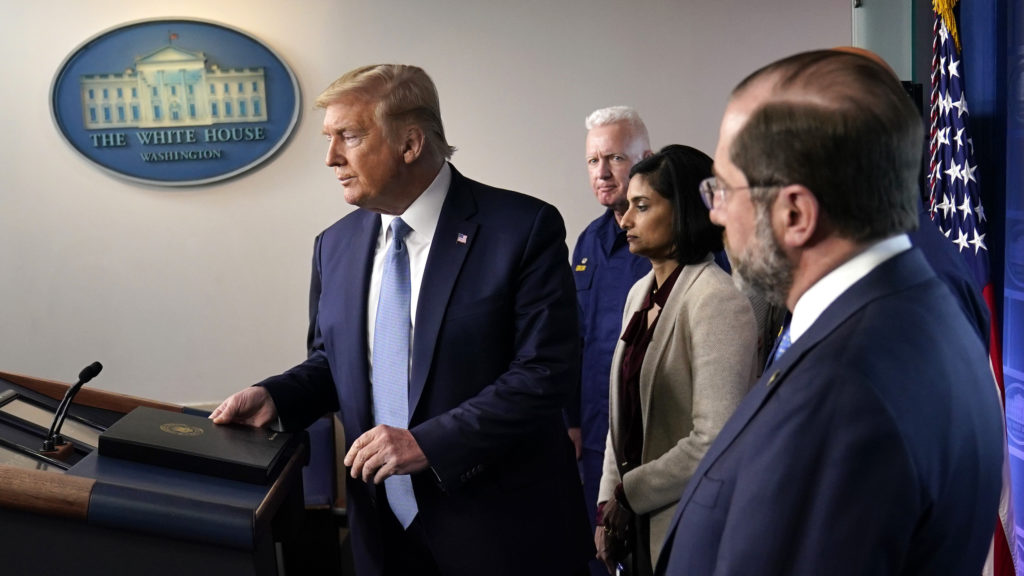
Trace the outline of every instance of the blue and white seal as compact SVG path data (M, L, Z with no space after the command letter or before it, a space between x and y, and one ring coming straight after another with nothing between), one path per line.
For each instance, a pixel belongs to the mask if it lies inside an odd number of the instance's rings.
M301 98L298 84L289 66L268 47L246 33L220 24L187 19L141 21L114 28L86 41L65 60L55 77L51 90L51 109L55 123L66 140L84 156L105 170L135 181L166 186L200 185L236 176L268 160L284 145L298 122Z

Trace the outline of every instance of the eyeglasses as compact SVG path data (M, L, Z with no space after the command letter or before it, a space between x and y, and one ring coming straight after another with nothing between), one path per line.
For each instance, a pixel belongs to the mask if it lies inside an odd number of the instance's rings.
M716 177L709 177L700 182L699 190L702 200L709 211L714 209L715 205L720 202L724 203L727 193L730 190L723 185L725 184L720 183Z
M701 198L708 210L713 210L716 206L725 202L729 193L745 189L751 190L777 188L780 187L776 185L770 186L744 186L731 188L727 187L715 177L709 177L700 182L699 191Z

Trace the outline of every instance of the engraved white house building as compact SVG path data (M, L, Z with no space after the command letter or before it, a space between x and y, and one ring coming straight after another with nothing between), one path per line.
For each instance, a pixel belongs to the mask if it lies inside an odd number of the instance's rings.
M204 52L189 51L170 44L149 54L135 59L134 66L121 73L82 75L81 80L81 96L84 128L90 130L130 127L149 128L163 128L235 122L267 122L267 107L263 67L222 69L215 64L208 65Z

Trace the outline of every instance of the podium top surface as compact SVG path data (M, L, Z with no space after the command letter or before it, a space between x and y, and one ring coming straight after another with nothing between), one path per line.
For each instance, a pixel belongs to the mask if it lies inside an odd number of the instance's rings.
M35 514L61 517L71 521L165 537L251 550L293 491L298 490L301 507L301 470L308 456L308 445L302 441L290 448L285 464L272 484L258 484L237 481L126 460L102 456L94 449L64 472L0 465L0 475L8 488L0 494L0 512L6 509L20 510ZM112 423L122 414L141 406L181 411L181 407L163 405L142 399L83 388L71 410L102 410L104 419ZM13 389L54 408L67 388L66 384L0 372L0 388ZM31 448L42 439L9 426L3 430L25 436L17 442Z

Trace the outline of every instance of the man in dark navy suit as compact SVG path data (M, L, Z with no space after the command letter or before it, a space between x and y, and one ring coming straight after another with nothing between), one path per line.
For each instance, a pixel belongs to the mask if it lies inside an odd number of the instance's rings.
M360 208L325 230L316 240L313 259L309 356L302 364L227 398L212 416L216 422L241 422L261 426L278 419L288 429L302 429L324 413L339 410L346 436L347 500L355 565L359 575L563 575L581 572L594 554L575 460L561 412L577 378L579 356L574 285L569 268L563 220L555 208L537 199L470 181L447 162L454 150L445 140L436 90L426 72L413 66L383 65L358 68L337 79L316 101L325 111L324 132L328 139L327 160L341 184L347 202Z
M1000 492L1002 460L1001 413L984 346L953 297L906 234L917 225L916 196L923 129L917 110L890 71L862 55L830 50L798 54L765 67L737 86L725 111L715 158L715 177L701 187L714 221L723 226L733 271L743 285L793 312L775 359L716 438L684 492L656 569L658 575L959 575L980 573L992 536Z

